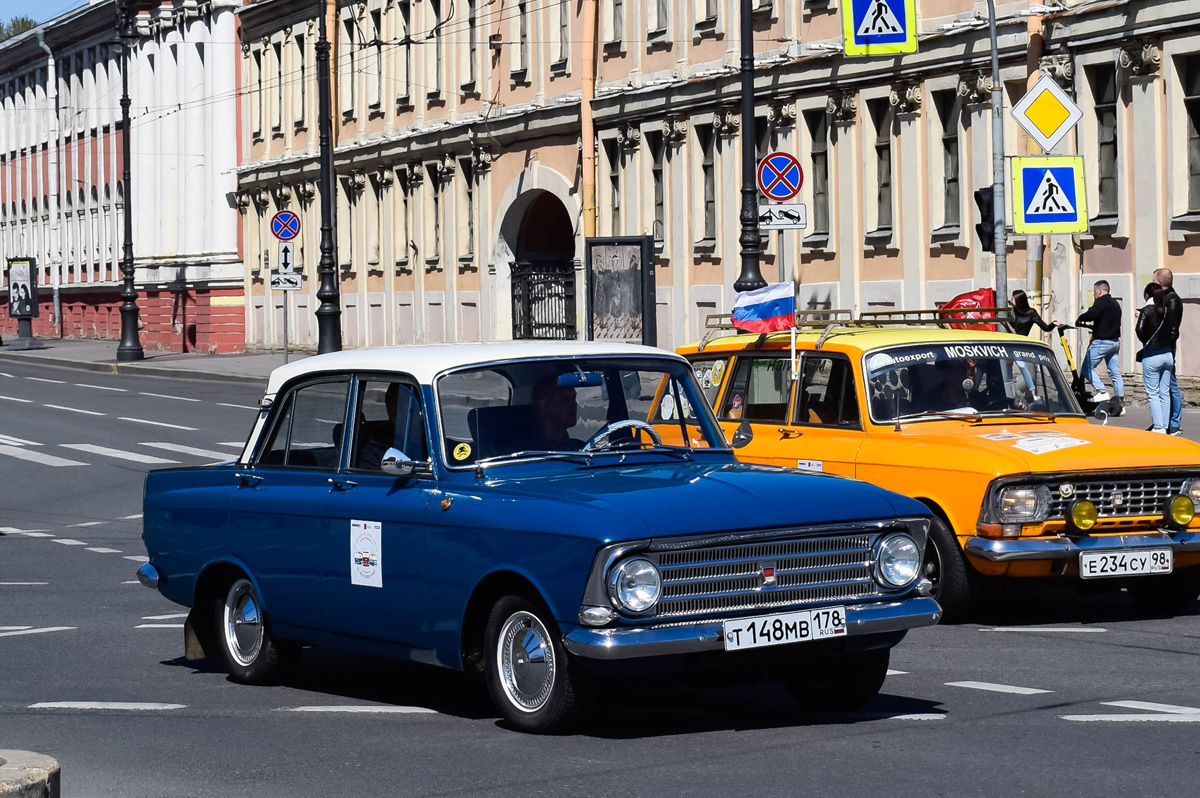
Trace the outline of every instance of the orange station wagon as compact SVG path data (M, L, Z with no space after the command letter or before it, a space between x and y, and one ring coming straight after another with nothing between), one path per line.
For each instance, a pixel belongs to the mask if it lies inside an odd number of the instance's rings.
M1182 610L1200 596L1200 446L1184 439L1088 423L1051 349L1036 339L1007 333L928 326L880 326L852 320L797 329L794 362L789 333L733 334L682 347L730 439L741 428L741 460L851 476L921 500L943 521L932 528L922 568L948 620L968 615L985 577L1107 580L1110 587L1124 587L1145 610L1162 613Z

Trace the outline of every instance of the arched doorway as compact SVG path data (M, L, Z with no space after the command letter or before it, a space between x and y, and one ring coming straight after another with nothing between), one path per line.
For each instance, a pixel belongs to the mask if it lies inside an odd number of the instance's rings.
M512 293L512 335L514 339L573 339L577 338L575 264L575 223L563 203L549 191L537 190L529 192L509 210L510 214L521 213L511 277Z

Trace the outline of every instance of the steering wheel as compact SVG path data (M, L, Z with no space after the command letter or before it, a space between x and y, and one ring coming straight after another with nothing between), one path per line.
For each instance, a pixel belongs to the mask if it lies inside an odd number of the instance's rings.
M646 431L656 447L662 445L661 437L655 428L647 422L635 419L627 419L606 424L592 436L588 440L583 446L581 451L591 451L602 448L607 448L610 438L614 433L626 429L637 429Z

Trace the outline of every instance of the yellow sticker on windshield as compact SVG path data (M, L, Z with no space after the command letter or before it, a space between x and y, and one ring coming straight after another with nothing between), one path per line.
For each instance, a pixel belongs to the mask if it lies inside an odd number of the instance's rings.
M469 458L472 450L470 445L466 443L460 443L454 448L453 453L455 460L462 461Z

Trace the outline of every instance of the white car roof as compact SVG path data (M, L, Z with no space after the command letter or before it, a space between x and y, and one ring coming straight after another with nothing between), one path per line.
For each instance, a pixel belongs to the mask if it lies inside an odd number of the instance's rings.
M354 371L400 372L409 374L422 384L431 384L434 377L441 372L459 367L510 360L541 358L650 355L678 360L684 359L667 350L646 346L613 342L545 341L437 344L350 350L311 357L275 369L270 376L267 394L274 395L288 380L311 373L335 371L341 372Z

